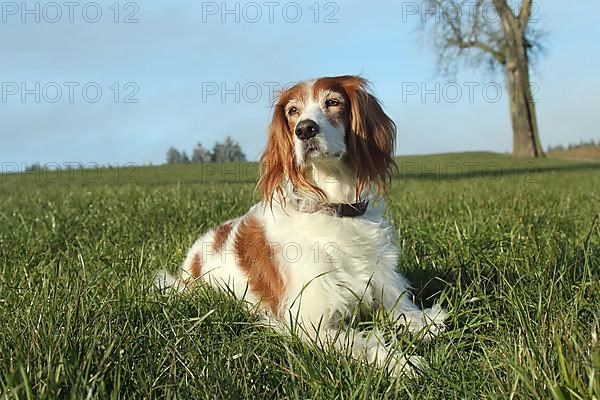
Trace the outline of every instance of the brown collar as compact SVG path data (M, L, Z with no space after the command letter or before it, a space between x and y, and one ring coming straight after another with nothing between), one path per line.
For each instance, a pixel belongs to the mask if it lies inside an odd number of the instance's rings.
M309 209L304 209L300 208L300 211L309 213L324 212L333 214L337 217L344 218L344 217L353 218L361 216L365 214L368 208L369 203L368 199L360 202L350 204L346 203L318 203L313 207Z

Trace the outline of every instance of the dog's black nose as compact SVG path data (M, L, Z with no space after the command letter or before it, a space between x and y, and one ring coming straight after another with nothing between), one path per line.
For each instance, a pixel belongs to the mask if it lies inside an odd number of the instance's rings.
M302 140L307 140L315 136L319 133L319 126L315 121L311 120L303 120L297 124L295 131L297 137Z

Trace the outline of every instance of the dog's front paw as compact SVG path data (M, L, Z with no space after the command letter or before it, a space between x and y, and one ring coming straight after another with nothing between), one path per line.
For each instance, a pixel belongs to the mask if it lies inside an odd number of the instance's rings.
M405 356L400 354L396 356L393 356L389 362L388 367L388 372L392 375L398 377L402 377L415 378L424 371L427 366L427 363L423 357L419 356Z
M408 312L404 311L398 321L399 325L405 326L410 332L425 340L428 340L436 336L445 330L444 321L448 314L436 303L432 308L421 310L412 310Z
M423 310L423 320L424 324L423 329L423 338L427 340L431 339L436 336L445 331L446 327L444 321L448 314L439 304L436 304L431 308Z

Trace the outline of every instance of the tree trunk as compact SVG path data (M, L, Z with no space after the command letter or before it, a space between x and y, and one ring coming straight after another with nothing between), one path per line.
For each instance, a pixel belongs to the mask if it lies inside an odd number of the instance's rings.
M513 131L513 155L519 157L543 157L544 155L539 137L534 99L532 94L528 68L528 63L517 55L516 60L508 59L506 65L507 85L510 93L509 100L511 119Z
M517 69L507 71L507 85L511 94L509 100L511 118L513 133L513 155L520 157L540 157L544 155L539 139L537 129L537 123L535 117L535 103L533 103L531 96L531 91L527 82L523 88L523 81L520 76L525 72Z
M535 104L532 92L529 71L529 64L525 32L526 26L519 23L519 19L514 16L505 3L497 1L496 6L501 17L501 21L505 37L505 62L506 82L509 93L509 103L513 133L513 155L519 157L543 157L544 153L539 137Z

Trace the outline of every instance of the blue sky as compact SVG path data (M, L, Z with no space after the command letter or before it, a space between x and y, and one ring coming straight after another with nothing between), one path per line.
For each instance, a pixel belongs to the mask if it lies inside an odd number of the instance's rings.
M354 0L290 2L220 2L187 1L118 3L118 16L112 2L80 2L71 9L58 2L59 7L37 2L2 2L0 20L0 139L0 162L164 163L166 149L171 146L190 151L198 141L209 147L228 134L240 142L250 159L256 159L264 147L272 97L269 88L281 87L290 82L326 75L360 74L372 81L375 92L398 125L398 154L420 154L471 150L510 151L511 129L502 77L483 70L463 70L453 83L436 73L434 52L416 31L420 16L403 14L408 5L420 2ZM533 80L537 88L538 114L543 146L600 138L600 114L598 110L600 86L599 1L586 0L571 4L560 0L543 0L536 9L537 23L549 32L547 51L534 71ZM123 23L126 17L139 22ZM223 14L223 5L232 12Z

